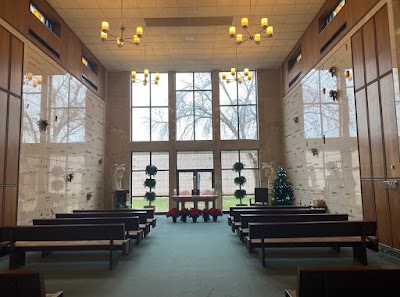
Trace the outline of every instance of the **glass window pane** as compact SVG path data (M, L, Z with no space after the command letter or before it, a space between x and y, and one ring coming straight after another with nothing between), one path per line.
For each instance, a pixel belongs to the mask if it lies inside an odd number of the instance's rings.
M212 140L212 91L202 91L200 92L195 92L195 140Z
M193 92L176 92L176 115L177 137L178 140L194 140L194 125L193 102Z
M238 187L238 186L234 184L234 178L238 176L238 174L232 170L222 170L222 195L233 195L236 189L237 191Z
M143 185L144 181L146 178L145 172L143 168L143 171L137 171L132 172L132 192L131 196L132 196L144 197L145 191L146 193L146 189Z
M240 151L240 161L245 165L245 169L258 168L259 168L258 161L258 151L256 150L250 150L246 151Z
M221 131L221 139L224 140L233 140L238 139L238 126L237 107L231 106L222 106L220 107L221 113L220 121Z
M77 81L75 79L71 79L70 82L70 95L69 93L70 98L70 102L69 103L70 107L85 107L86 99L87 88L79 82L75 82Z
M150 109L148 108L132 108L132 141L150 141Z
M155 177L156 181L156 185L155 190L157 197L160 196L169 196L169 171L158 171L156 176ZM143 196L146 191L146 187L143 192ZM142 184L144 181L143 179L143 181Z
M132 155L132 171L145 171L145 167L150 164L150 153L148 152L133 152Z
M213 152L211 151L197 151L195 152L189 151L185 152L178 152L177 155L177 169L213 169Z
M168 108L164 107L166 108L151 108L151 141L164 141L168 140Z
M150 106L150 84L145 85L144 87L143 83L138 82L136 83L132 83L132 106L136 107L137 106ZM144 77L144 73L137 73L137 81L143 81Z
M247 170L249 169L244 169L241 173L241 175L245 177L247 181L246 182L243 186L242 188L246 190L246 193L247 195L254 194L255 190L256 189L254 188L259 186L258 177L258 169L253 169ZM236 189L238 189L238 186L236 186Z
M169 95L168 88L168 74L166 73L160 73L160 79L158 84L151 84L151 105L159 107L164 106L168 106L168 93ZM152 78L156 74L151 74Z
M236 151L221 151L221 168L224 169L232 169L234 163L238 161L239 159L239 152L235 150Z
M169 153L167 152L152 152L151 155L151 161L152 165L155 165L158 169L159 170L169 170ZM158 177L158 172L157 175Z
M69 143L76 142L84 142L85 140L85 126L86 112L84 108L74 108L69 110L69 117L68 126L69 124L68 130L69 128L68 135L68 141Z
M239 134L239 138L242 139L257 139L257 111L256 106L239 106L239 128L240 126Z
M52 107L68 107L69 93L69 82L70 80L68 75L52 75L51 78L51 91L50 89L52 101L51 103Z
M220 105L237 105L237 85L235 81L228 83L226 83L222 78L220 73L219 87L220 99ZM230 72L226 72L228 77L231 75Z
M333 103L322 103L322 110L321 108L322 113L323 135L328 138L337 137L339 137L340 131L341 130L340 123L341 119L339 111L339 104Z
M257 95L256 94L256 83L255 71L251 71L253 77L250 81L245 77L243 78L243 82L242 84L238 84L239 102L240 105L256 104Z
M193 73L176 73L176 90L193 90Z
M194 89L197 90L211 90L212 88L211 73L209 72L201 72L197 73L194 73L194 85L195 83Z

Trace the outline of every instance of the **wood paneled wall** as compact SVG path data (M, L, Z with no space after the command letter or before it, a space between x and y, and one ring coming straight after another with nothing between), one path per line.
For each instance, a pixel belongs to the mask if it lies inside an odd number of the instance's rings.
M379 0L346 0L346 4L331 22L323 29L320 24L338 4L338 0L327 0L321 9L303 35L294 47L292 51L282 65L282 75L284 95L285 95L313 68L342 38L353 26L361 20L371 8L379 2ZM288 71L288 63L297 53L301 48L302 59ZM345 27L332 41L329 45L326 45L344 24ZM289 86L289 85L301 72L301 75ZM388 31L381 35L384 39L384 34L388 34ZM325 45L325 48L322 52L321 50Z
M24 44L18 39L4 28L0 26L0 225L15 225L17 221L17 207L18 203L17 199L20 144L21 118L22 87L23 69Z
M391 46L389 34L388 11L386 4L359 30L352 36L353 62L357 119L361 177L364 219L377 220L379 242L390 247L400 249L400 189L387 189L384 182L388 179L400 179L400 171L399 140L396 113L391 55Z
M49 4L44 0L2 0L0 7L0 17L6 21L54 60L83 83L101 98L105 99L105 69L96 58L78 38ZM55 33L50 30L43 24L30 12L29 7L30 1L50 20L56 25ZM86 58L97 65L95 73L82 64L81 60L83 52ZM51 51L34 37L31 32L33 32L49 45L53 50L59 54L59 58ZM95 88L82 78L84 74L97 88ZM0 64L3 55L1 55L3 48L3 44L0 44Z

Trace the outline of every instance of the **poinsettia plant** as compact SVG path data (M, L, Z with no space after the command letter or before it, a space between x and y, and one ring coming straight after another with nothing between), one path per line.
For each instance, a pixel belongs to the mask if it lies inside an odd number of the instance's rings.
M222 216L223 214L222 210L217 208L210 208L209 210L209 214L212 216Z
M182 208L180 211L180 215L183 216L188 216L190 213L189 209L185 208Z
M200 209L196 208L191 208L189 212L189 215L191 218L198 217L201 215L202 215L202 211Z
M177 208L174 208L170 209L166 214L167 219L169 217L174 217L176 218L180 216L180 212Z

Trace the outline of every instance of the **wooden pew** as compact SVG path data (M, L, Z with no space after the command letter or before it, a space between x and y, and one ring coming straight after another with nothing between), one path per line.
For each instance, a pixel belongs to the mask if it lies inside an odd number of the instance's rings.
M88 225L76 225L22 226L0 227L0 229L6 229L10 235L10 244L9 269L15 269L25 265L25 254L29 251L39 251L43 254L54 251L62 251L105 250L109 251L109 268L112 269L118 264L119 251L122 251L123 255L127 255L131 253L133 245L131 239L125 237L125 228L124 224L116 224Z
M150 231L150 223L147 222L147 212L143 211L137 212L139 211L131 211L129 212L90 212L68 213L63 213L55 214L56 218L86 218L115 217L130 217L135 216L139 217L139 227L144 230L144 234L145 238Z
M300 208L281 208L277 209L241 209L233 210L233 216L232 218L231 229L234 234L241 224L240 221L240 215L243 214L310 214L325 213L327 209L323 208L308 208L304 209Z
M45 219L33 219L33 225L64 225L87 224L121 224L121 223L125 225L126 237L136 240L136 244L138 244L144 239L144 234L143 230L139 228L139 217L121 217L111 218L107 217L103 218L67 218Z
M323 214L316 213L318 214L277 214L279 215L271 214L240 214L240 220L241 226L237 229L238 235L241 241L244 241L244 237L248 235L248 223L256 223L254 222L263 223L291 222L301 222L324 221L348 221L348 214Z
M343 221L333 222L310 222L256 223L249 223L249 235L245 238L247 248L250 253L256 248L261 248L262 252L262 265L265 266L265 248L294 247L329 247L333 248L348 247L353 247L353 259L367 266L367 258L366 249L367 247L375 251L379 251L376 240L376 222L368 221Z
M85 209L81 210L73 210L73 213L80 213L85 212L83 213L96 212L133 212L137 211L141 212L142 211L146 211L147 213L147 222L149 222L154 229L156 226L155 209L153 208L130 208L128 209L101 209L89 210Z
M273 205L275 206L269 205L254 205L250 206L234 206L230 207L228 219L228 225L231 226L232 219L233 215L233 211L239 209L310 209L311 207L310 205L306 206L294 205Z
M285 289L286 297L368 297L389 296L394 296L399 293L400 265L395 265L391 266L387 265L385 266L349 266L327 267L299 267L297 274L297 291Z
M51 294L45 294L45 289L44 282L42 274L38 271L34 270L9 270L5 271L0 271L0 290L1 296L8 297L19 297L23 296L36 297L63 297L63 292L61 291Z

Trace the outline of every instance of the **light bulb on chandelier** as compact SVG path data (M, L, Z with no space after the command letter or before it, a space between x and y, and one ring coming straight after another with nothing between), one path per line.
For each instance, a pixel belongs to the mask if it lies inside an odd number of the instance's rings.
M252 78L252 72L250 72L249 68L244 68L243 73L241 76L235 67L233 67L230 69L230 73L239 84L243 83L243 79L246 78L249 80L253 79ZM222 72L221 74L221 78L227 83L231 83L231 79L227 76L226 72ZM236 59L235 60L236 64L234 65L237 65L237 53L239 44L235 44L235 54Z
M101 39L103 42L110 41L116 42L117 46L121 48L124 44L124 42L126 42L137 46L140 45L141 39L143 36L143 27L140 26L136 27L136 34L131 37L125 37L124 34L125 30L126 32L126 27L123 21L122 13L123 9L123 5L122 0L121 1L121 10L120 25L119 32L120 30L119 36L114 35L110 33L109 32L109 24L107 21L103 21L101 25ZM109 35L114 38L116 39L114 40L110 40L108 39L108 35Z
M29 84L30 81L32 81L32 86L36 88L37 86L42 84L42 76L33 75L33 73L29 72L27 72L24 76L23 84Z

